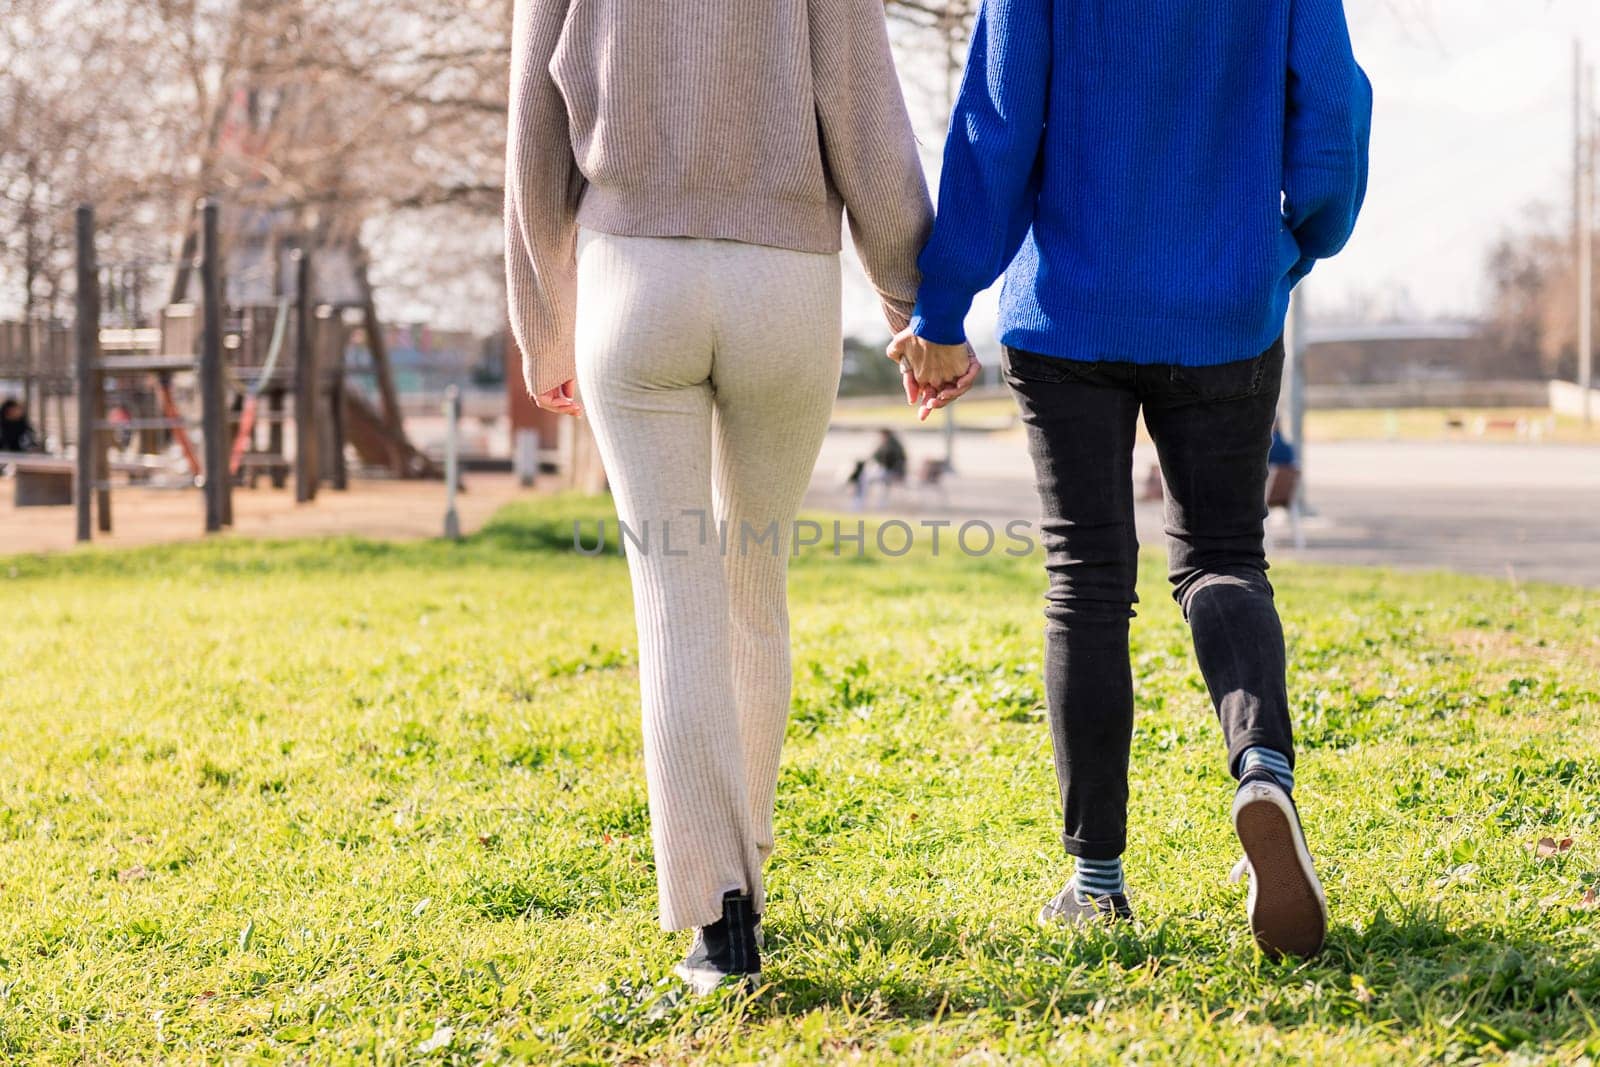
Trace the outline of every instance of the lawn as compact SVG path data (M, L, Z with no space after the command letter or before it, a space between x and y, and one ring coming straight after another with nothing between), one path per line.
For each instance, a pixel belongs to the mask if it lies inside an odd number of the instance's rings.
M781 789L764 997L680 1004L659 981L686 946L658 929L639 745L634 638L624 562L571 551L572 519L603 514L595 501L518 505L466 544L247 543L0 559L0 732L0 1060L49 1063L750 1062L1052 1062L1316 1060L1338 1064L1600 1058L1600 913L1590 892L1600 881L1600 593L1443 576L1291 567L1275 571L1290 637L1302 751L1298 795L1333 907L1328 951L1308 964L1263 960L1243 927L1243 890L1224 884L1235 855L1220 740L1156 559L1147 561L1135 656L1140 701L1130 875L1140 924L1117 932L1043 932L1032 915L1063 879L1041 692L1038 560L807 555L794 573L797 690Z

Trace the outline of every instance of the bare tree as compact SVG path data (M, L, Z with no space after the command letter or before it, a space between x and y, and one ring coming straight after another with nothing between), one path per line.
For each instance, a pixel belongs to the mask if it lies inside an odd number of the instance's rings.
M1575 379L1577 367L1577 304L1572 295L1577 287L1570 235L1554 223L1548 210L1532 210L1522 228L1504 235L1491 251L1487 265L1490 293L1488 330L1508 367L1547 377ZM1596 284L1595 298L1600 300L1600 284Z
M56 298L70 236L69 209L79 199L97 202L108 241L181 262L189 257L183 244L197 196L211 192L246 210L286 209L301 231L357 237L366 219L395 211L459 208L487 219L499 211L510 7L506 0L465 0L447 5L414 0L114 0L10 0L0 31L0 238L5 303L32 310Z
M0 26L0 235L0 302L27 316L60 314L65 294L72 205L81 200L97 201L109 219L108 240L116 244L147 222L133 208L144 200L147 157L139 123L140 99L127 89L135 80L133 60L138 53L137 35L118 23L109 5L69 11L67 5L49 0L14 0Z
M0 305L59 308L70 232L68 209L77 199L94 199L117 255L154 257L177 265L168 296L185 291L183 264L192 256L192 206L201 194L215 194L244 212L282 213L286 227L303 238L386 250L373 275L419 293L460 278L468 261L493 288L497 274L492 247L502 201L511 0L42 0L10 0L0 30ZM910 94L930 116L946 112L980 0L886 0ZM1366 4L1421 3L1425 0L1358 0Z

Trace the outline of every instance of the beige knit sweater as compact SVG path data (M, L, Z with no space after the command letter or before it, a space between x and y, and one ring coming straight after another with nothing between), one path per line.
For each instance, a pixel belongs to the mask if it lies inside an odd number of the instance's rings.
M841 249L841 210L847 213L854 241L894 329L905 326L918 284L916 260L932 223L930 201L888 42L881 0L516 0L512 57L506 215L509 313L531 393L545 392L573 378L577 229L581 227L619 235L715 238L820 253Z

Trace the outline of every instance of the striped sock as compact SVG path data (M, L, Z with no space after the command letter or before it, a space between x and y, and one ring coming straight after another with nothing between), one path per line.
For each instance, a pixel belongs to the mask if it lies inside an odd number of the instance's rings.
M1079 857L1076 862L1075 882L1078 890L1082 893L1097 897L1125 893L1126 889L1124 877L1123 862L1120 857L1108 860L1098 860Z
M1283 754L1275 750L1259 746L1246 749L1239 762L1239 773L1241 777L1255 769L1264 770L1271 774L1286 791L1292 793L1294 786L1294 774L1288 758Z

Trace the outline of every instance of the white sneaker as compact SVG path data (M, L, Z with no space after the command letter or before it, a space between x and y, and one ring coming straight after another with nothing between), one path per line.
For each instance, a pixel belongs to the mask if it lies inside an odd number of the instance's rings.
M1234 869L1231 881L1236 882L1248 875L1250 882L1247 907L1252 931L1260 949L1272 956L1313 956L1323 948L1328 922L1327 901L1315 871L1293 801L1279 783L1266 771L1252 771L1242 778L1232 809L1233 823L1246 855Z
M1133 920L1133 913L1125 894L1092 895L1079 891L1075 878L1059 893L1043 906L1038 916L1041 926L1107 924Z

